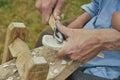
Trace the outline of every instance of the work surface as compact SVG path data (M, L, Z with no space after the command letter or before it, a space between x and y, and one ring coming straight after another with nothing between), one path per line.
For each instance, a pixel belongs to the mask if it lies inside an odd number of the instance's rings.
M56 55L56 51L53 50L45 47L41 47L37 48L33 50L31 50L31 52L34 58L35 57L44 57L48 63L49 65L49 71L48 75L47 80L64 80L66 78L74 71L79 67L80 63L74 62L67 58L63 59L57 58ZM0 80L21 80L21 79L17 70L16 65L16 59L14 59L6 63L1 65L0 68Z

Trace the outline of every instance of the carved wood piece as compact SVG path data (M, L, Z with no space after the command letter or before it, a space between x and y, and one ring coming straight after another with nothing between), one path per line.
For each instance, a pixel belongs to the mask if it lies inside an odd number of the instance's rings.
M30 54L31 53L28 46L25 42L18 38L15 40L14 41L14 42L9 45L9 49L13 57L17 58L19 54L25 53L29 53Z
M21 39L25 41L26 36L27 34L27 30L24 24L25 23L20 23L15 22L11 23L8 27L6 37L4 51L3 56L2 63L4 63L12 59L14 57L12 57L8 48L8 47L15 39L19 37Z
M16 62L16 64L17 68L22 80L46 80L49 68L49 66L47 62L44 58L45 57L39 56L41 57L34 56L34 57L32 56L30 51L26 43L20 39L18 37L14 42L10 44L9 48L12 54L16 56L17 57Z

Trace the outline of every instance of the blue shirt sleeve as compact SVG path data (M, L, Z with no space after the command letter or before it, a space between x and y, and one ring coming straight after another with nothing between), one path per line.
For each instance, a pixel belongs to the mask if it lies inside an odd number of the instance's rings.
M101 0L92 0L92 2L88 4L82 5L81 8L86 11L86 12L90 14L91 17L93 17L97 15L99 10L99 1Z

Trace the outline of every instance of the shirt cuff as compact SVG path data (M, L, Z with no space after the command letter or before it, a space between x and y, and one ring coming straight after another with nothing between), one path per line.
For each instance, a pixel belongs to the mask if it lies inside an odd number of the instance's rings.
M91 5L93 4L84 4L86 5L82 5L81 8L85 11L90 14L91 17L94 17L97 13L97 11L95 7L93 6Z

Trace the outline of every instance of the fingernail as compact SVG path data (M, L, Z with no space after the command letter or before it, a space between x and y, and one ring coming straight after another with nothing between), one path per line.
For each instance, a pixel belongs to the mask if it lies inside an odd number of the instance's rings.
M59 20L56 21L57 26L61 26L61 24Z
M60 20L60 16L57 16L56 19L59 20Z
M42 23L44 24L48 24L49 16L43 16L42 19Z

